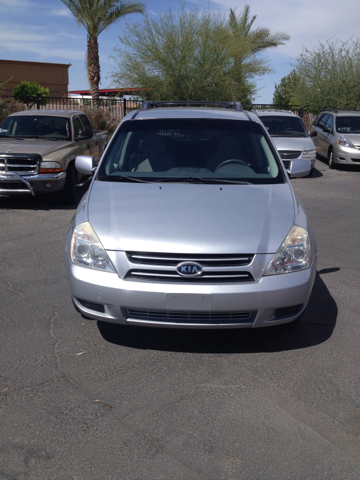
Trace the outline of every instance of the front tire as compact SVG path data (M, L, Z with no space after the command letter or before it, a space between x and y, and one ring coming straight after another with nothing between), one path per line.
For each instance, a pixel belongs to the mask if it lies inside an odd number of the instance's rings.
M334 169L335 168L334 155L333 149L331 148L328 153L328 164L330 169Z
M65 185L61 193L62 202L67 205L73 205L76 201L76 173L75 169L74 162L70 162L68 166L66 173Z

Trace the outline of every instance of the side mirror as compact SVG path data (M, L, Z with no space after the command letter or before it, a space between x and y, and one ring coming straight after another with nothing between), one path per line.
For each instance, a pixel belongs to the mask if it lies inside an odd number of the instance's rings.
M316 131L312 131L310 134L310 137L314 137L318 135Z
M305 159L299 158L301 159L292 160L290 163L290 168L286 169L290 176L290 178L298 178L305 177L310 174L311 168L312 168L311 161L307 159Z
M84 175L93 175L94 172L96 168L95 165L94 157L90 156L81 155L76 157L75 162L75 166L78 171Z
M327 133L332 133L332 129L329 127L325 126L323 129L324 132Z
M75 140L88 139L92 137L92 134L90 130L81 130L80 132L79 130L77 137L76 135Z

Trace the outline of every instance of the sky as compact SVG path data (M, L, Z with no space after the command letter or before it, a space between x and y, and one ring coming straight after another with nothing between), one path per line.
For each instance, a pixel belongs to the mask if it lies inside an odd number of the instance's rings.
M272 103L275 85L290 72L296 59L304 49L312 50L328 40L347 41L351 36L354 40L359 36L360 0L336 0L248 0L244 2L233 0L184 0L185 8L189 10L195 7L200 10L221 11L227 16L231 7L240 13L246 4L250 6L250 16L257 16L252 28L263 27L268 28L272 33L284 32L290 35L290 40L284 45L268 50L265 55L270 67L275 72L257 78L258 93L254 103ZM85 60L87 36L84 26L79 27L71 13L60 0L0 0L0 59L11 60L20 60L71 64L69 71L69 91L89 89ZM109 88L113 87L110 75L114 67L111 57L114 53L114 48L120 44L119 37L126 28L126 23L141 21L142 15L133 14L122 19L99 35L101 74L100 88ZM148 15L153 16L171 9L176 12L180 7L179 0L143 0Z

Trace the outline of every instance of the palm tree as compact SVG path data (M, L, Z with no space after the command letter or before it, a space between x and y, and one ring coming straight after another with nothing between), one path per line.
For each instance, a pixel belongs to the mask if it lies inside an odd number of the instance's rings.
M127 2L119 0L61 0L70 10L76 19L77 23L84 26L88 34L87 41L87 62L88 78L90 85L93 102L95 106L99 106L100 61L99 56L98 36L103 31L122 17L131 13L143 13L145 9L145 4L137 2Z
M256 18L255 14L250 20L250 6L245 5L243 12L237 16L235 10L230 8L229 21L229 26L231 31L234 36L249 41L251 45L251 51L250 56L268 48L275 47L279 45L283 45L285 41L289 40L289 35L283 32L277 32L272 35L269 29L259 27L251 32L250 30Z

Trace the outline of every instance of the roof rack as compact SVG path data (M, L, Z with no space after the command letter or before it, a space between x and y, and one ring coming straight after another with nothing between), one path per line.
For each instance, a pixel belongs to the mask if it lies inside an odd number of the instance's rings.
M238 102L213 101L212 101L144 101L142 105L141 110L148 110L154 108L174 106L199 106L216 107L229 109L233 109L237 111L243 111L241 104Z

